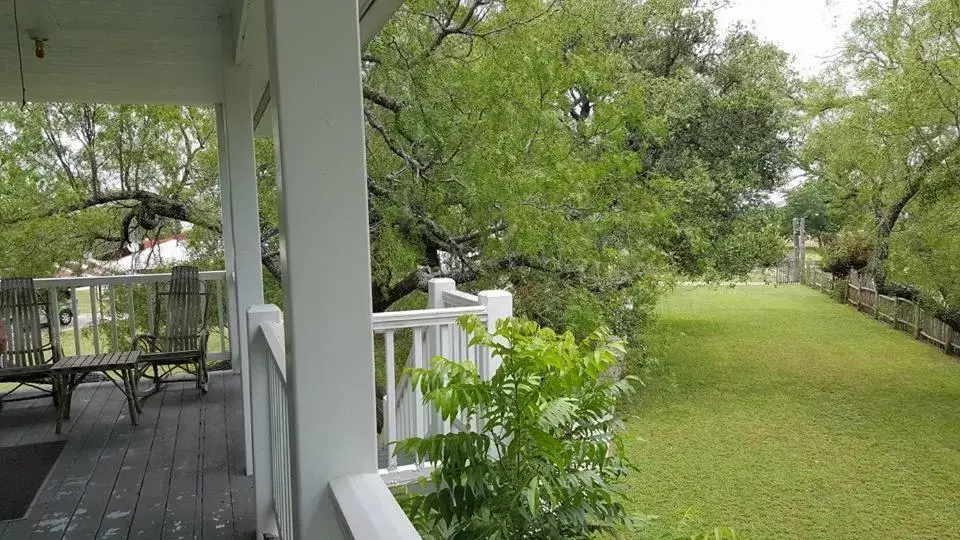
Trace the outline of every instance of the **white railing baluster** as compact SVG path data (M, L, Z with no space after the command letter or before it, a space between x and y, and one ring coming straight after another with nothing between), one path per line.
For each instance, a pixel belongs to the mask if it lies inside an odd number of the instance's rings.
M77 299L77 287L70 287L71 295L71 308L73 315L73 328L74 332L75 354L80 355L82 354L81 347L78 306Z
M92 324L93 345L95 354L100 354L99 330L98 301L98 287L94 286L89 286L91 310Z
M127 287L127 313L129 330L131 343L131 347L133 347L137 333L135 311L134 297L135 293L135 283L130 283Z
M387 331L385 334L385 362L387 402L389 405L384 412L386 418L388 429L388 442L393 442L397 440L396 391L395 361L394 338L394 331ZM388 460L388 467L392 469L396 469L397 463L396 457L392 451Z
M116 304L116 285L111 283L108 287L108 291L110 299L110 313L112 325L111 337L112 351L115 352L120 350L118 339L118 324Z
M147 333L151 333L155 331L155 312L156 292L155 285L151 286L147 286L147 292L146 296L147 300L147 322L148 328Z
M219 343L220 347L219 352L224 352L226 349L224 330L224 308L223 303L221 282L215 282L215 299L217 307L217 326L219 337Z
M425 413L422 403L422 392L418 387L410 394L415 408L413 436L420 437L426 436ZM420 369L424 368L423 349L423 344L424 334L422 328L414 328L413 333L413 343L414 356L413 368Z
M136 327L136 310L144 308L136 300L137 287L147 286L148 322L148 331L153 330L154 320L154 308L156 300L154 284L167 282L171 277L169 273L141 274L78 277L38 278L34 280L35 286L56 298L57 304L50 300L50 323L58 324L60 304L56 292L67 289L70 293L69 307L73 315L72 326L74 355L117 351L125 347L120 344L120 320L124 315L128 322L131 344L140 329ZM200 279L211 287L221 287L226 275L224 271L200 271ZM80 308L86 305L78 300L78 291L86 287L90 293L90 321L81 321ZM208 360L230 359L229 337L221 330L222 342L221 351L209 353ZM93 343L91 352L90 343L82 338L83 325L89 326ZM101 325L106 320L110 325L109 335L103 334L104 340L101 344ZM118 297L125 290L127 294L126 306L118 305ZM109 295L108 302L103 302L102 292ZM217 305L222 314L223 305ZM63 337L59 326L56 331ZM222 326L223 316L218 323Z
M48 311L47 322L53 330L56 341L59 342L60 327L59 314L59 301L56 287L51 287L47 289L48 299Z

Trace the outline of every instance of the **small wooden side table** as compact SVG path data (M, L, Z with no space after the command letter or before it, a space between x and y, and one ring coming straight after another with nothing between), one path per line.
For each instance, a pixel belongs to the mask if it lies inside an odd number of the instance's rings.
M136 396L137 363L140 355L139 351L121 352L67 357L55 363L51 369L51 373L57 383L56 390L59 394L56 433L60 435L63 420L69 418L72 392L90 373L101 372L124 393L128 404L131 422L134 426L138 425L139 415L142 411L140 403Z

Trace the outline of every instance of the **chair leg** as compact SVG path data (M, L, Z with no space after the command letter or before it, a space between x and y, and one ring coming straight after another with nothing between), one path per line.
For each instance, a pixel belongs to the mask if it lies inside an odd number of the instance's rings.
M206 365L205 361L202 360L198 362L197 372L197 376L198 386L203 394L206 394L208 390L208 381Z
M61 396L62 406L65 407L63 415L64 419L70 419L72 406L72 392L71 388L73 375L60 382L62 395Z
M52 394L53 404L55 409L59 410L59 407L61 399L61 393L60 384L57 379L53 379L52 384Z
M159 373L158 366L154 364L152 367L153 373L153 378L154 384L156 389L159 389L160 383L160 378Z

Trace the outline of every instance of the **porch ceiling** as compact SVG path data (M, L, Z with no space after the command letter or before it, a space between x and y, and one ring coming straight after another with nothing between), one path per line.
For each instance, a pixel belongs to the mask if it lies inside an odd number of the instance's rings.
M112 103L212 104L221 100L221 32L218 22L219 15L231 15L237 28L236 55L238 61L253 66L251 105L256 109L268 77L262 0L17 0L19 35L15 29L14 0L0 0L0 101L21 101L21 91L17 44L18 37L23 57L23 75L27 101L90 101ZM360 0L361 33L367 40L383 25L399 4L400 0ZM45 39L45 57L40 59L34 53L34 37Z
M16 0L20 32L16 34L12 0L3 0L0 6L0 100L20 101L20 80L15 36L19 37L23 58L24 81L28 101L87 101L143 103L209 103L220 100L220 73L218 69L220 35L216 17L222 13L233 13L232 0ZM35 56L32 36L47 39L44 59Z

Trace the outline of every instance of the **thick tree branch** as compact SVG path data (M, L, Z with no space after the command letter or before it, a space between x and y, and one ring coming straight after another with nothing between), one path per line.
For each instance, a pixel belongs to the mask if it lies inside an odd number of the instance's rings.
M401 112L403 104L387 95L372 89L366 86L362 88L364 98L378 105L395 113Z
M21 223L29 220L60 215L67 215L87 209L106 205L133 201L138 203L148 211L159 216L175 220L188 222L214 232L221 232L220 224L209 220L204 216L197 212L181 201L142 190L120 190L104 192L91 196L77 203L60 208L53 209L41 214L17 218L12 220L5 221L6 224Z

